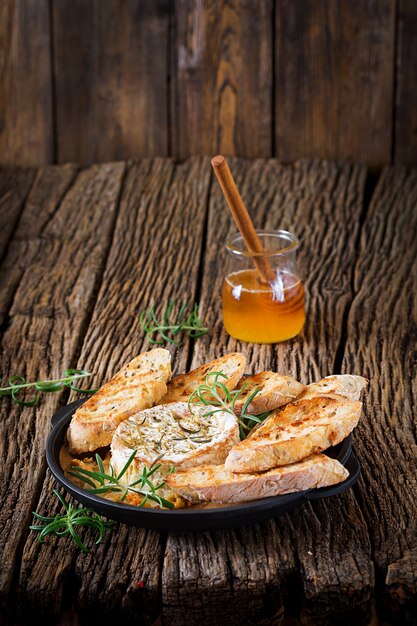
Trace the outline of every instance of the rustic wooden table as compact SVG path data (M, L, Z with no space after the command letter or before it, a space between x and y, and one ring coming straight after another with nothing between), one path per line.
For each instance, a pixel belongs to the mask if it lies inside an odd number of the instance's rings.
M278 519L232 531L191 534L166 534L123 526L86 557L68 540L49 537L43 546L28 530L32 510L58 513L44 454L52 414L69 396L45 395L37 409L17 406L4 399L1 405L1 499L0 580L1 608L5 623L52 622L71 609L82 623L93 618L101 623L152 624L159 616L165 626L284 624L288 616L298 616L303 624L368 624L373 601L381 617L395 624L417 624L417 491L416 472L417 430L413 415L413 394L416 390L417 172L390 166L379 176L375 189L363 165L305 161L286 167L274 160L230 161L237 181L258 226L293 230L302 240L301 263L308 291L308 321L302 338L271 347L240 344L226 335L222 328L220 293L223 274L222 247L233 226L206 159L192 159L178 165L170 160L155 159L129 163L112 163L80 169L73 165L43 167L37 170L4 169L0 172L1 338L1 375L21 374L31 379L61 375L65 368L79 366L95 372L94 384L107 380L122 364L149 347L139 327L138 312L153 302L162 303L171 298L200 302L201 315L210 327L210 335L172 350L177 373L233 350L243 350L253 371L271 368L309 383L331 373L347 372L365 375L371 380L363 418L354 435L354 445L364 473L354 489L338 497L306 505Z

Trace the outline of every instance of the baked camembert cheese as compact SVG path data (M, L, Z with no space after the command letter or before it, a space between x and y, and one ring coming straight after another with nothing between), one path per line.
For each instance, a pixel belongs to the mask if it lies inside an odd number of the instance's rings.
M138 412L119 425L113 437L111 448L112 464L117 474L122 470L132 453L136 450L136 455L124 478L125 482L135 479L145 465L147 469L157 462L161 466L153 481L163 480L173 467L184 469L201 465L223 463L232 447L239 441L238 421L235 416L211 406L195 406L191 414L187 402L179 402L158 406ZM167 496L166 492L162 495Z

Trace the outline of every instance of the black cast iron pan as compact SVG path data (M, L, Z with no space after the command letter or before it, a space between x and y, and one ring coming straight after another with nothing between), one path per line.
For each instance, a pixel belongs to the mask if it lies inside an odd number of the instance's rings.
M220 505L205 509L191 508L175 510L162 510L143 508L111 501L89 493L78 487L65 476L60 464L60 452L73 413L86 399L81 399L62 408L52 417L52 431L47 441L46 456L48 465L57 482L78 501L110 519L144 528L168 531L199 531L231 528L250 524L285 513L306 501L320 499L338 494L350 488L358 479L361 467L352 451L351 436L336 446L327 450L326 454L340 461L348 470L350 475L344 482L329 487L267 498L235 505Z

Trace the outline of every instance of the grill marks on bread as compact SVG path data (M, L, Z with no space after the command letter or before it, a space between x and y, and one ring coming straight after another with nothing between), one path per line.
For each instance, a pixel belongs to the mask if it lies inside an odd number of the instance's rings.
M275 411L264 423L245 440L233 447L226 460L225 465L228 470L235 472L248 472L265 471L275 467L295 463L310 455L324 450L341 442L353 429L357 424L361 413L362 405L359 401L350 401L343 398L320 396L314 398L299 400Z
M211 373L217 372L221 372L227 376L227 379L223 378L219 379L226 387L230 391L234 389L242 377L246 366L246 359L242 354L236 353L231 353L221 358L201 366L186 374L176 376L168 385L168 389L166 395L161 399L160 404L166 404L171 402L188 401L188 397L196 390L199 385L206 383L206 376Z
M285 376L269 371L265 371L242 379L237 386L237 390L244 388L235 405L235 411L237 415L240 415L245 402L258 388L260 391L248 405L247 412L254 415L258 415L267 411L273 410L294 400L307 388L290 376Z
M67 435L70 451L75 454L90 451L110 444L117 426L131 415L142 409L146 409L156 403L166 392L166 384L171 376L170 352L159 348L140 355L134 359L117 373L110 381L105 384L74 413Z
M335 396L342 396L350 400L359 400L362 392L367 386L369 384L367 379L361 376L344 374L345 375L334 375L326 377L318 382L308 385L301 394L299 398L309 398L324 395L333 397Z
M349 476L349 472L336 460L321 454L316 454L298 463L273 469L262 474L237 474L227 470L224 465L206 466L176 472L167 478L167 484L185 499L192 503L215 501L221 503L238 503L262 498L329 486L343 481Z

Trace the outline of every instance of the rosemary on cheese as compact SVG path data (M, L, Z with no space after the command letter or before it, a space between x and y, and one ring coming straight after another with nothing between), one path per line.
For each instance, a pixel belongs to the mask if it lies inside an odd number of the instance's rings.
M188 406L191 413L193 404L218 407L213 410L207 411L206 416L221 411L225 411L235 416L235 404L238 399L246 389L246 384L239 389L229 391L224 382L228 377L222 372L210 372L205 379L205 383L200 384L194 392L189 397L188 402ZM247 435L255 425L260 423L270 415L270 411L264 413L260 415L253 415L248 412L248 407L255 397L261 390L257 388L246 400L238 417L239 429L241 439L245 439Z

